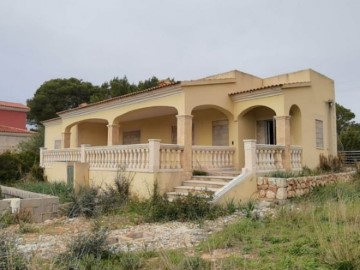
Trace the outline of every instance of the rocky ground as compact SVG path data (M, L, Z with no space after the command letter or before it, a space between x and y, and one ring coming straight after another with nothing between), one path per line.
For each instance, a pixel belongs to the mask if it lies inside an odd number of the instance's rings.
M120 251L155 250L185 248L190 248L202 241L206 239L215 232L220 231L227 225L236 221L243 217L246 214L242 212L237 212L232 215L219 218L215 220L210 220L200 224L199 223L185 222L147 223L134 226L123 224L116 226L116 220L110 221L114 224L109 224L108 244L110 249L115 252ZM89 233L94 226L94 221L83 218L71 218L62 217L37 224L32 224L29 229L19 227L19 225L14 225L4 229L5 233L13 235L16 240L18 249L28 256L35 256L41 258L52 258L58 254L65 251L68 243L77 236L84 233ZM272 215L275 211L267 201L257 203L256 208L252 211L252 215L260 218L268 214Z

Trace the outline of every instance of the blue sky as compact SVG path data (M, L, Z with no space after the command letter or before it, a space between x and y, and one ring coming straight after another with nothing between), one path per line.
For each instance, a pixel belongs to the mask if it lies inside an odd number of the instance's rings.
M50 79L74 77L96 84L100 84L117 76L122 78L125 74L132 83L146 79L154 75L161 79L169 77L179 80L190 80L235 69L261 77L266 77L308 68L311 68L335 80L337 102L354 111L360 122L360 107L357 102L360 98L360 36L359 32L360 18L360 0L229 0L225 1L205 0L180 1L168 0L127 1L121 0L37 0L33 1L19 0L0 0L0 100L25 103L42 83Z

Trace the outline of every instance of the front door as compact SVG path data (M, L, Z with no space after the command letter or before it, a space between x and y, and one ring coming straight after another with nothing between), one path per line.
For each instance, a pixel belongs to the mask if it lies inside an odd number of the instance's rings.
M256 135L257 144L272 144L272 145L276 144L276 138L275 133L276 135L274 120L270 119L271 120L263 120L257 121L257 125L256 126L257 130Z

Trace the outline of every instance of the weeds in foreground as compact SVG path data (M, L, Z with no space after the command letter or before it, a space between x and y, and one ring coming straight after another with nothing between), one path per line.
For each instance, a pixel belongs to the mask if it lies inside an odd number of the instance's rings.
M0 237L0 269L27 269L26 265L26 261L24 257L17 249L15 243L13 239L7 235L1 232Z

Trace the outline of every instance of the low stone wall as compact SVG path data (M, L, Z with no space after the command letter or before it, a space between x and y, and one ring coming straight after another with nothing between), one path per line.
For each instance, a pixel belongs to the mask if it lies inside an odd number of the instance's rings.
M33 222L42 222L48 219L51 219L57 216L58 212L59 203L59 199L58 197L26 191L14 188L4 186L0 186L2 193L3 197L7 198L20 198L20 208L15 210L25 211L29 212L31 216ZM0 200L0 213L7 210L11 210L11 199ZM16 209L12 209L13 211ZM13 200L19 200L15 199Z
M294 197L302 196L308 193L315 187L319 187L338 182L345 182L349 181L353 179L354 172L347 172L345 173L341 173L322 175L301 177L285 178L261 177L257 177L258 196L259 198L274 199L282 200Z

